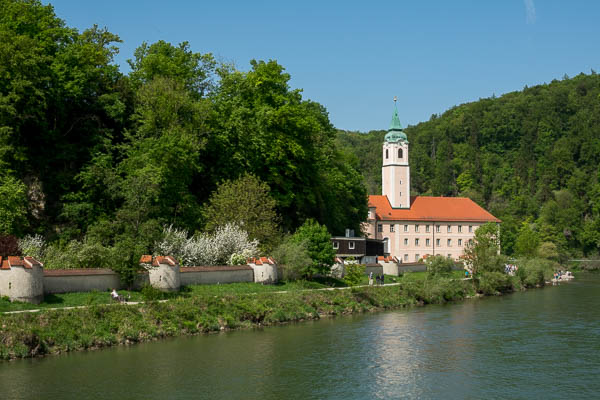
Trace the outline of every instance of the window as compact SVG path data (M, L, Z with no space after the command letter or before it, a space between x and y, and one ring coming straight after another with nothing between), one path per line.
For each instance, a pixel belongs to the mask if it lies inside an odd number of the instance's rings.
M430 231L430 225L426 225L426 232L429 233Z
M447 239L447 246L450 247L451 247L451 239Z
M450 233L451 233L451 225L448 225L447 228L447 232Z
M415 238L415 246L419 246L419 238Z
M389 157L389 151L390 150L386 149L386 159L390 158Z
M390 232L394 232L394 224L390 224L389 229Z
M474 240L470 239L468 240L468 244L472 245L473 241Z
M408 225L404 225L404 232L408 232Z
M335 241L333 243L333 249L339 249L339 242Z
M440 225L436 225L436 232L438 232L439 234L440 230Z
M417 261L418 262L420 258L420 255L419 254L415 254L415 261Z
M458 239L458 246L462 246L462 239Z
M462 225L458 225L458 232L461 233L462 233Z
M355 249L355 242L353 241L351 241L347 244L349 244L349 248L350 250Z
M473 231L473 227L471 224L468 229L469 233L472 233Z
M383 228L382 224L378 224L378 232L383 232Z
M430 240L428 237L426 240L426 246L429 247L430 245Z
M408 261L409 259L409 255L408 254L404 254L404 261Z
M372 212L370 209L368 212L368 218L371 219L372 217Z
M451 256L453 255L449 254L448 253L447 258L451 258L450 259L453 257Z
M405 238L404 241L404 245L408 245L408 238Z
M402 158L403 157L403 153L402 149L398 149L398 158Z
M436 246L438 246L439 248L440 244L440 239L436 239Z
M419 225L415 225L415 232L419 232Z
M400 178L399 183L401 185L402 185L402 181Z

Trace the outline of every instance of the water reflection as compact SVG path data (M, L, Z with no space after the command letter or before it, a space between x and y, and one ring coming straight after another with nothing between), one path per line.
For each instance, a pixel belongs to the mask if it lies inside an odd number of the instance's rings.
M302 399L475 398L554 398L595 397L600 390L599 376L600 326L600 277L592 277L569 285L446 306L431 306L409 310L348 317L256 330L171 340L137 346L0 364L1 399L56 399L107 398L184 399L191 398Z

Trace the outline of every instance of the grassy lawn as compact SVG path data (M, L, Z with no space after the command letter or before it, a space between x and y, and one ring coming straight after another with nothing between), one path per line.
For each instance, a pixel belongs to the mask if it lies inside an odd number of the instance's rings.
M341 280L333 278L316 278L309 281L282 282L272 285L265 285L257 283L236 283L217 285L193 285L182 287L180 292L174 293L164 293L152 290L150 293L141 291L130 291L120 290L118 294L130 297L130 301L139 301L165 299L216 296L237 295L286 291L294 291L335 287L346 287L347 285ZM19 302L12 302L6 297L0 298L0 312L50 308L97 305L112 303L109 290L101 292L97 291L88 292L56 294L46 295L43 302L37 305ZM385 275L385 284L401 282L426 280L428 272L407 272L401 277ZM463 278L465 274L461 271L453 271L452 278ZM368 278L365 274L361 283L363 285L368 285Z

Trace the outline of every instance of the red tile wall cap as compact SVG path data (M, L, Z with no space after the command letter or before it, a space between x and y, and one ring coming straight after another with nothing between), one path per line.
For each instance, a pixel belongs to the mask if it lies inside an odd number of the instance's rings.
M15 256L8 256L8 260L11 267L14 266L24 266L24 263L21 257Z
M153 261L152 264L154 267L159 266L159 264L167 264L171 266L175 266L178 264L177 263L174 257L170 256L156 256Z
M150 255L142 255L140 259L139 263L148 264L152 263L152 256Z
M28 269L32 269L33 266L41 266L43 265L32 257L9 256L3 259L0 257L0 269L9 269L14 266L19 266Z
M26 256L28 257L24 257L24 261L27 266L28 264L30 268L34 266L38 266L42 267L44 265L32 257Z
M421 221L444 222L450 221L461 222L502 222L497 218L470 199L462 197L438 197L416 196L411 197L411 205L410 209L406 209L392 208L386 195L369 195L369 207L376 207L376 216L378 220L401 221Z

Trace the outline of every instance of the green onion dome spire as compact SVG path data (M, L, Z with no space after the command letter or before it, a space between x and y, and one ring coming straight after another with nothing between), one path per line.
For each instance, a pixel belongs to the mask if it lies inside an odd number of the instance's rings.
M387 142L393 143L400 142L408 142L406 134L403 132L401 123L399 118L396 103L397 99L398 98L394 97L394 111L392 119L389 130L384 139Z

